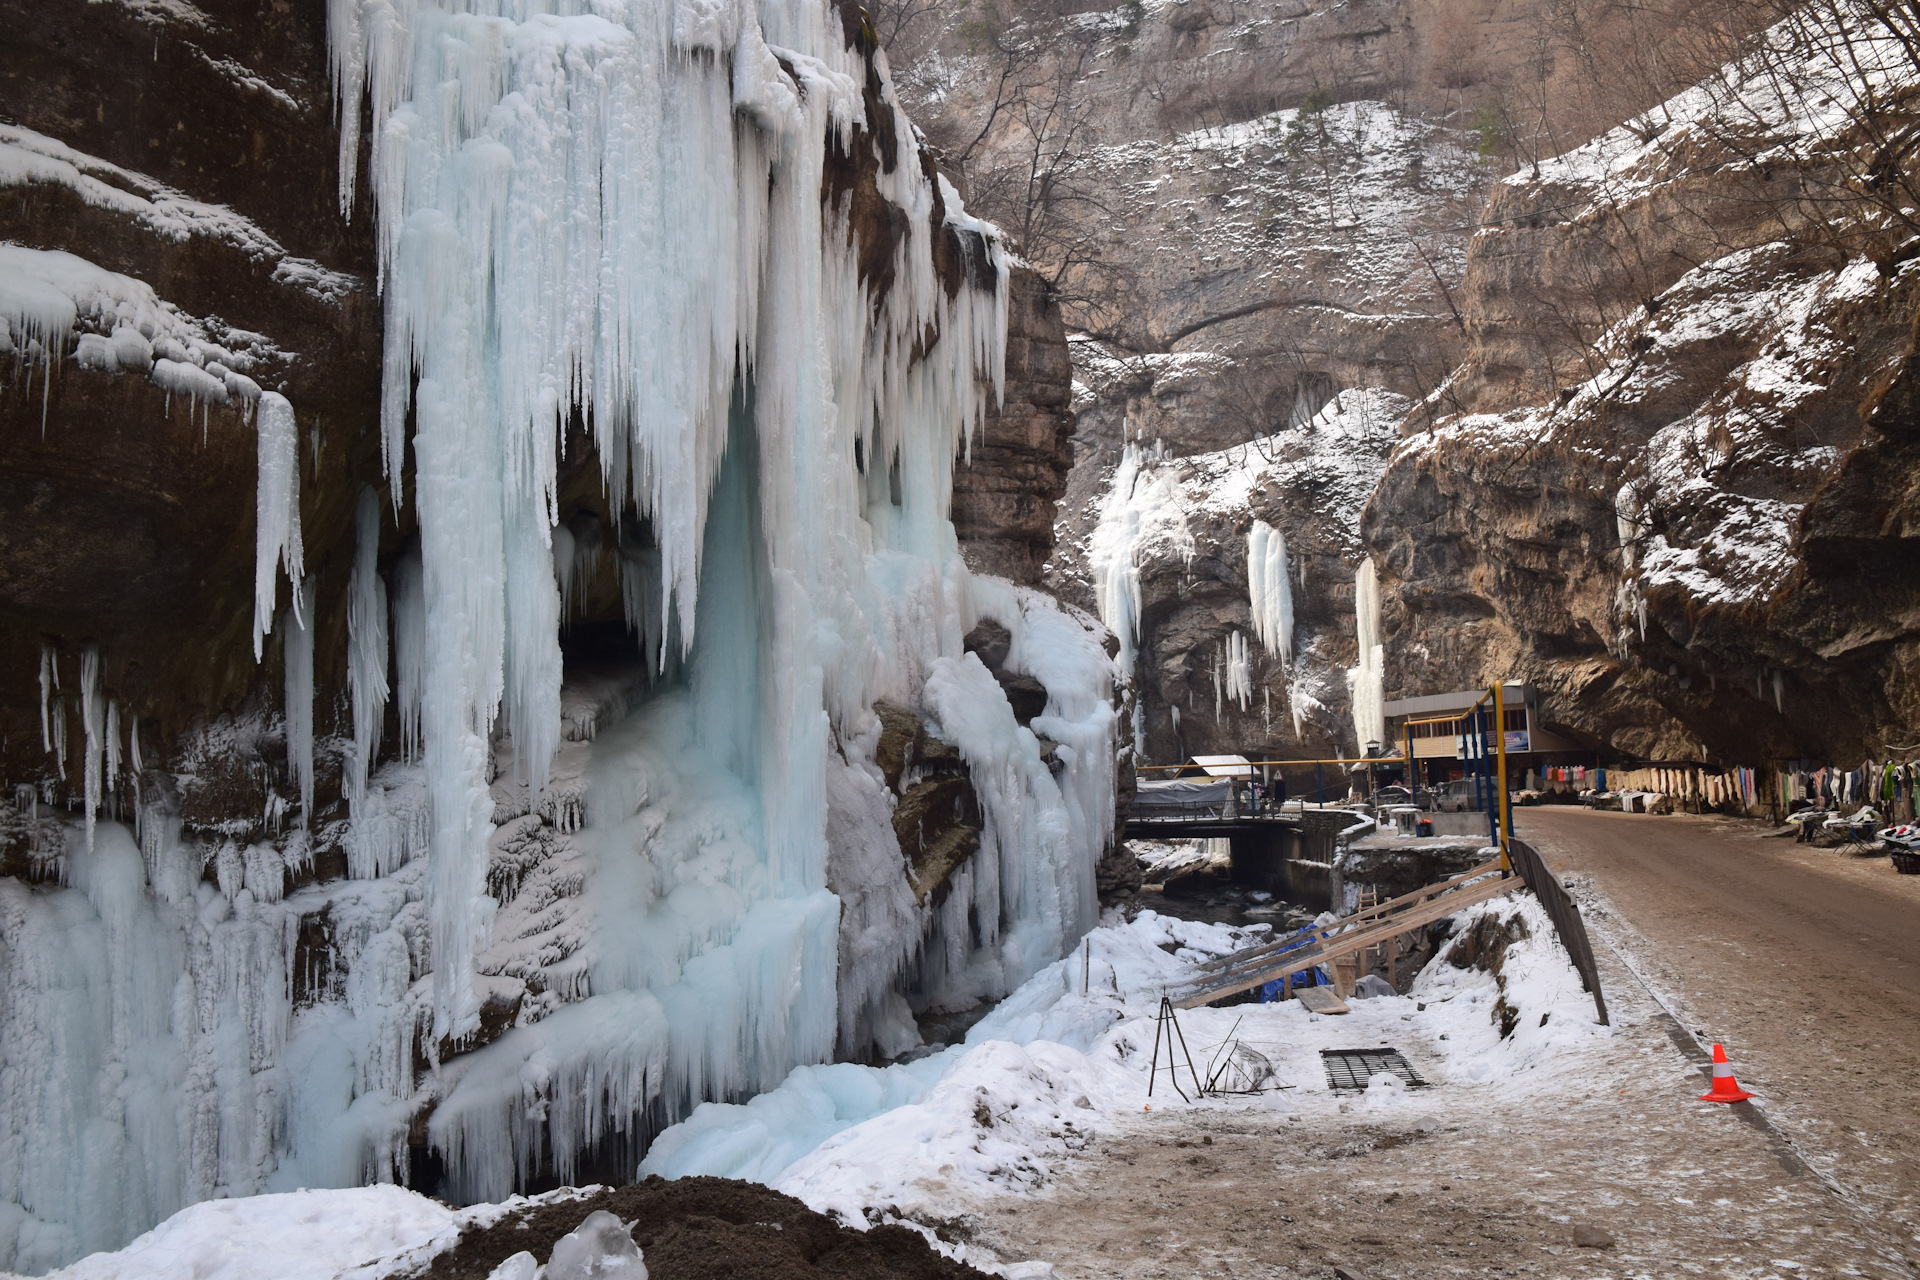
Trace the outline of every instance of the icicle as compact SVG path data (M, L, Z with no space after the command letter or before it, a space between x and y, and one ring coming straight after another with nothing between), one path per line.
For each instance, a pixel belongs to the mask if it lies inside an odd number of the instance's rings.
M313 705L315 619L313 615L316 585L310 580L295 587L294 600L283 614L285 722L288 768L297 781L301 800L302 828L311 829L314 792Z
M129 757L132 772L136 779L144 770L144 766L140 744L139 731L139 717L135 714L131 719L129 738Z
M105 742L104 703L100 687L99 650L96 644L87 644L81 651L81 716L85 739L83 769L86 842L89 850L93 848L96 819L102 798L102 771Z
M52 646L43 644L39 676L40 698L40 715L42 732L43 752L53 751L53 739L49 711L49 700L52 692L58 689L57 660Z
M356 512L356 547L348 600L348 677L353 713L353 750L346 763L346 788L351 812L357 816L366 793L367 779L378 748L388 694L388 604L385 584L379 575L380 505L376 491L368 486L361 491Z
M1777 713L1784 714L1783 693L1783 676L1781 670L1777 668L1772 671L1772 691Z
M1384 647L1381 634L1380 597L1375 569L1370 559L1364 559L1355 580L1355 600L1358 664L1347 672L1358 752L1364 752L1368 743L1384 743L1386 739L1384 711Z
M1169 542L1190 564L1197 548L1185 517L1183 496L1177 467L1154 467L1149 452L1129 443L1101 504L1100 518L1089 540L1089 559L1099 616L1121 642L1119 661L1123 670L1132 671L1136 661L1142 605L1138 564L1140 548L1151 540Z
M66 708L64 694L55 698L52 711L53 718L52 729L52 749L56 757L58 776L64 782L67 778L67 751L68 741Z
M394 582L391 597L393 652L395 671L395 692L399 722L401 759L412 763L420 757L422 696L424 692L426 657L426 612L420 551L416 544L403 553L394 566Z
M1237 630L1230 632L1226 642L1226 696L1235 702L1243 712L1250 710L1252 695L1252 670L1249 644L1245 635Z
M276 604L278 571L283 566L291 582L298 585L304 574L298 498L299 482L297 425L291 404L276 392L262 392L256 418L258 449L254 631L255 661L263 657L265 636L271 631ZM293 614L299 617L299 603L296 597Z
M505 676L503 697L519 770L528 783L531 802L538 808L561 732L560 697L562 666L558 635L561 618L561 598L544 513L523 503L508 523L505 606L508 623L505 648Z
M1248 574L1250 604L1255 635L1265 650L1280 660L1284 672L1291 664L1294 623L1287 548L1282 532L1256 519L1249 534Z
M119 699L108 702L105 724L106 792L110 796L117 792L122 761L120 728L121 714Z

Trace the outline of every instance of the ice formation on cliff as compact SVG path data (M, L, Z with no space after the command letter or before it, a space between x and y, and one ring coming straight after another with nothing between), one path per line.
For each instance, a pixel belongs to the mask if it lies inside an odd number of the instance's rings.
M1126 445L1101 506L1100 517L1089 542L1089 565L1101 620L1121 641L1120 666L1130 672L1136 660L1142 602L1138 568L1144 555L1171 552L1191 561L1196 547L1184 513L1181 464L1163 465L1158 451L1131 442Z
M1249 600L1255 635L1265 650L1279 659L1283 668L1291 666L1293 643L1293 606L1288 554L1284 535L1264 521L1256 518L1249 533L1248 548Z
M1384 646L1381 628L1379 587L1372 559L1363 559L1356 574L1354 591L1358 662L1347 674L1351 696L1353 722L1356 735L1356 753L1365 753L1368 743L1386 743L1384 704Z

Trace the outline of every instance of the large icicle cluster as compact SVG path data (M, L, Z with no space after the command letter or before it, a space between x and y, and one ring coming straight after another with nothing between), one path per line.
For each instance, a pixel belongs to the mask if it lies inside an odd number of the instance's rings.
M1255 519L1249 533L1248 548L1249 599L1254 631L1263 648L1279 659L1284 670L1292 664L1294 618L1288 553L1284 535L1263 520Z
M793 758L810 763L790 785L764 789L781 885L819 884L821 856L820 830L823 703L844 723L872 695L867 636L819 647L809 612L858 618L868 611L823 609L860 588L847 569L863 500L851 451L892 461L914 498L903 549L937 555L956 434L982 410L977 374L997 382L1004 341L1004 290L944 292L933 269L937 193L916 162L882 165L880 191L909 217L889 292L868 304L842 210L823 199L829 146L852 149L858 128L907 140L912 128L887 99L888 120L867 120L866 70L824 5L391 5L381 0L332 0L333 53L344 112L343 157L353 152L363 90L372 107L373 175L389 326L383 437L390 469L400 465L411 390L427 636L421 722L435 815L433 889L437 1031L459 1036L477 1025L472 960L486 939L487 737L503 707L536 793L558 738L558 597L551 549L559 430L571 405L585 406L610 493L650 526L659 597L645 608L670 619L684 648L695 644L708 504L737 417L760 460L751 500L768 557L771 650L793 656L753 748L776 774ZM941 337L928 359L912 359L928 331ZM979 241L1000 277L1007 267L998 249ZM343 202L355 178L343 163Z
M1090 540L1089 561L1101 621L1121 640L1121 669L1131 671L1136 659L1142 608L1139 567L1144 551L1161 542L1191 563L1195 542L1185 519L1181 467L1160 465L1164 460L1159 450L1128 442L1102 502L1100 518Z
M1355 578L1355 608L1358 664L1347 672L1358 752L1364 752L1368 743L1386 743L1384 704L1384 645L1381 627L1381 603L1376 571L1370 558L1361 562Z
M477 1025L483 995L520 982L530 935L570 958L540 972L517 1027L441 1068L430 1135L463 1195L502 1195L541 1164L566 1177L596 1137L633 1130L657 1100L667 1113L769 1087L795 1065L831 1055L838 1030L898 1007L897 984L924 946L917 982L952 999L998 995L1053 958L1093 921L1092 868L1112 828L1112 669L1094 640L1064 616L972 581L947 518L954 457L999 390L1005 345L1008 258L909 149L915 136L882 77L824 3L398 5L332 0L331 39L342 105L343 204L365 99L388 322L383 447L396 474L410 412L420 531L418 567L403 559L394 574L395 690L405 752L422 751L432 827L426 878L434 1039L457 1046ZM839 913L827 888L829 830L870 836L883 855L892 833L870 821L835 821L834 799L885 802L853 778L868 776L881 698L918 707L960 746L986 814L981 846L930 919L868 903L868 951L852 957L836 993ZM558 632L564 603L613 556L654 687L623 718L624 697L584 713L563 712ZM1022 667L1047 686L1051 702L1032 730L1018 726L998 685L960 649L982 613L1025 635ZM583 411L618 536L557 505L559 438L574 409ZM848 173L878 186L892 226L850 226ZM546 909L547 888L526 887L489 864L535 867L526 886L586 880L594 892ZM862 236L893 236L888 284L862 277ZM936 272L942 240L964 259L962 280ZM496 760L491 737L503 723L514 740Z

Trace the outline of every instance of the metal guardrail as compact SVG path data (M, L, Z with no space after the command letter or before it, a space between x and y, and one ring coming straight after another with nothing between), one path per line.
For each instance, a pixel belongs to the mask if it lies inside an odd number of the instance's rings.
M1561 941L1582 978L1585 989L1593 996L1600 1024L1609 1025L1609 1018L1590 941L1577 905L1565 888L1546 866L1540 855L1528 842L1510 835L1508 851L1513 866L1546 910Z
M1298 811L1264 810L1256 811L1243 807L1230 814L1221 805L1213 804L1155 805L1137 805L1128 809L1127 822L1186 822L1207 821L1225 823L1234 823L1248 821L1284 821L1298 818Z

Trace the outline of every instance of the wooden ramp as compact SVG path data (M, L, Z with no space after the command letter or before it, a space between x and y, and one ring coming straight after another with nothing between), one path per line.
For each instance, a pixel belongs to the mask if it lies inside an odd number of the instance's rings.
M1340 957L1354 955L1476 903L1524 886L1519 880L1500 877L1497 863L1489 863L1463 875L1392 900L1323 928L1304 930L1284 938L1222 958L1203 966L1196 985L1171 1000L1177 1008L1194 1008L1306 970Z
M1329 986L1302 987L1294 994L1299 1003L1313 1013L1331 1015L1349 1013L1350 1009L1344 1000Z

